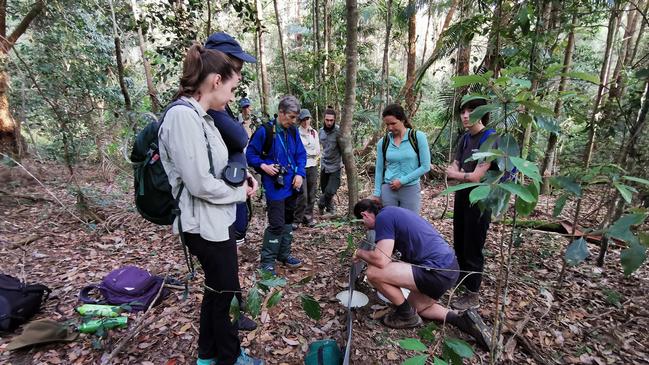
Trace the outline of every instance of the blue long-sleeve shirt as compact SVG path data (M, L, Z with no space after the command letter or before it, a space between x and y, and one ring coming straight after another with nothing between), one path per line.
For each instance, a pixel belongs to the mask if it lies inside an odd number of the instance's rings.
M252 137L246 150L246 156L248 164L260 171L261 164L279 164L285 167L287 171L284 177L284 186L280 188L275 183L276 176L270 176L265 173L261 173L263 186L268 200L281 200L285 199L293 194L292 182L295 175L306 176L306 152L296 127L292 126L287 129L281 127L275 119L269 122L275 130L275 134L271 148L267 156L262 156L263 145L266 139L266 129L263 127L259 127Z
M419 151L419 160L416 153L408 139L410 129L407 129L399 146L395 145L392 133L388 133L389 139L389 145L387 149L385 158L383 155L383 138L377 145L377 159L375 171L375 187L373 195L379 197L381 196L381 185L399 179L402 185L414 185L419 182L419 178L429 171L431 158L426 135L421 131L416 131L417 143Z

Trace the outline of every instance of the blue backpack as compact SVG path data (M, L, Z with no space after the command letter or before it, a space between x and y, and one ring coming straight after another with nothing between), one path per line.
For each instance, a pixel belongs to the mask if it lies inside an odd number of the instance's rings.
M513 181L518 171L516 167L513 167L511 171L505 171L503 176L500 178L500 182ZM479 147L492 135L496 133L496 130L492 129L486 129L483 134L480 138L479 143ZM467 146L467 144L469 139L470 133L466 132L462 137L462 145L464 150Z

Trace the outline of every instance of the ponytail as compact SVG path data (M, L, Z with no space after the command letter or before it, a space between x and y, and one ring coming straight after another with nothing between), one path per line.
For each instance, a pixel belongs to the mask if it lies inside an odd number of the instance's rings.
M215 73L221 75L221 79L224 81L228 80L236 74L237 66L230 59L227 55L220 51L211 49L207 49L198 43L194 43L187 51L183 64L183 71L180 79L179 88L174 97L176 99L182 96L190 96L194 95L202 83L210 74Z

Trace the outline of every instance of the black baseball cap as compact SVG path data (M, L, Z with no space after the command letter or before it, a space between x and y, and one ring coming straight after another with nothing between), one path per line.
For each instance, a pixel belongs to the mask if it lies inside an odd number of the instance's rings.
M209 36L205 44L205 48L217 50L237 58L245 62L252 63L256 63L256 58L247 53L242 49L240 45L233 37L226 33L222 32L216 32Z

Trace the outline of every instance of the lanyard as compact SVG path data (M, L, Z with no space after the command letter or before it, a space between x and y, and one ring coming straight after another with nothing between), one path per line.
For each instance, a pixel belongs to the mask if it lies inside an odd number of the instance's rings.
M297 166L294 165L292 161L291 156L287 148L288 140L288 135L289 133L288 129L283 128L287 139L286 144L286 146L284 142L281 135L277 129L277 125L275 125L276 131L279 138L280 143L282 146L286 154L289 163L289 167L293 169L296 174L297 170Z

